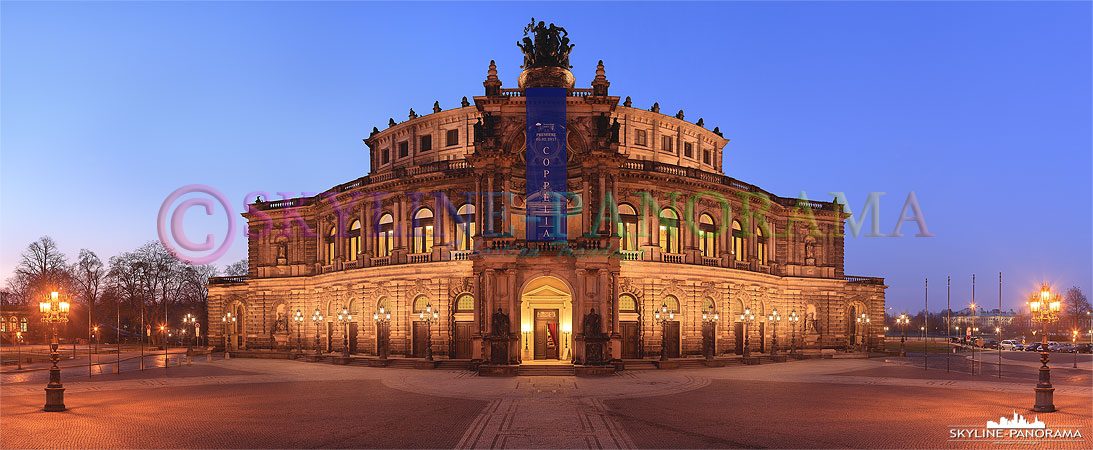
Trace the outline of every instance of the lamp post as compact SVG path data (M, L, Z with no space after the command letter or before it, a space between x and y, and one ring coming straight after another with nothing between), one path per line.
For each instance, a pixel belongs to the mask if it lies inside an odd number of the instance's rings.
M1046 330L1047 324L1058 321L1058 313L1061 308L1061 303L1057 294L1052 291L1049 285L1044 283L1039 292L1033 295L1029 303L1032 320L1041 323L1041 356L1040 361L1042 365L1039 369L1039 379L1035 389L1035 404L1033 410L1037 412L1052 412L1056 410L1053 401L1053 393L1054 389L1050 381L1050 370L1047 364L1050 359L1047 349L1048 338Z
M532 330L531 325L527 323L523 323L521 329L523 335L524 345L524 350L526 353L529 349L528 340L529 342L529 335Z
M301 334L304 321L304 316L301 310L297 309L294 315L293 319L296 323L297 332L296 349L297 354L302 354L302 347Z
M787 319L791 328L791 345L790 354L796 354L796 328L800 318L794 308L791 312Z
M419 320L425 322L426 326L426 337L425 341L426 349L426 360L432 361L433 359L431 340L431 324L439 320L438 310L434 310L431 306L431 303L427 303L425 310L419 313ZM526 344L526 336L525 338L525 346Z
M746 308L739 318L743 322L744 342L744 358L750 358L750 336L748 331L749 325L755 320L755 315L750 310L750 308Z
M50 346L50 360L52 365L49 371L49 381L45 389L46 395L45 411L65 411L64 398L64 388L60 380L60 369L57 365L60 359L60 355L58 351L59 343L57 331L57 324L68 322L69 304L66 297L63 301L59 296L59 292L52 291L46 301L40 302L41 322L51 325L52 335Z
M772 333L772 343L770 355L772 356L776 355L777 351L777 328L779 321L780 323L781 318L777 309L772 309L771 313L768 316L768 322L772 323L773 328Z
M225 359L230 358L230 335L229 337L230 326L233 326L236 321L236 317L234 317L230 312L223 316L222 317L222 322L224 330L224 341L225 347L224 351L225 355Z
M862 312L856 319L856 321L859 325L864 327L863 332L861 346L861 351L866 352L868 351L868 326L870 322L870 319L868 315Z
M901 335L899 351L899 357L906 357L905 344L906 328L909 323L909 317L905 313L901 313L896 320L897 325L899 325L901 329Z
M342 355L345 359L349 357L348 336L348 324L353 318L346 307L342 307L337 317L338 322L340 323L343 329L343 344Z
M320 355L320 331L319 327L323 320L323 316L318 308L316 308L313 314L312 320L315 326L315 349L316 355Z
M711 332L707 344L706 359L711 360L715 357L717 350L716 340L717 336L717 323L719 320L719 313L703 310L702 317L703 324L711 328Z
M1076 330L1072 330L1072 349L1074 354L1073 361L1073 368L1077 368L1077 353L1076 343L1078 335L1078 330L1074 329Z
M564 338L565 351L566 351L565 355L565 359L570 360L568 342L569 344L569 335L571 332L571 326L568 322L562 326L562 330Z
M386 337L386 328L390 321L391 315L389 311L385 311L385 308L380 307L378 311L373 314L373 319L376 324L376 335L377 351L379 359L386 360L388 355ZM380 339L382 335L385 339Z
M661 309L655 312L654 318L656 323L660 324L662 328L661 350L660 361L668 361L668 342L667 337L669 324L674 318L674 312L668 310L666 302L662 304Z
M196 339L196 332L197 328L196 323L196 317L189 313L187 313L182 320L184 325L189 324L193 326L195 331L194 337L193 339ZM187 356L192 355L193 348L193 344L192 340L189 343L187 350Z

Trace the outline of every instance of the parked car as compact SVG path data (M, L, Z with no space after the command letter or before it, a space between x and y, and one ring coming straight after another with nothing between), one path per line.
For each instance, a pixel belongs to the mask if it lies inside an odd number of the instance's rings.
M999 347L1003 350L1016 350L1016 346L1020 344L1014 340L1002 340Z
M1013 350L1018 351L1024 351L1025 349L1025 345L1020 343L1015 343L1013 349Z
M1045 345L1039 342L1035 342L1026 346L1024 349L1026 351L1034 351L1038 352L1047 350ZM1041 346L1045 346L1045 350L1041 350Z
M1077 345L1075 351L1079 353L1093 353L1093 344L1089 343L1083 343Z
M1047 346L1049 352L1061 352L1062 345L1065 345L1055 341L1049 341L1048 344L1048 348Z

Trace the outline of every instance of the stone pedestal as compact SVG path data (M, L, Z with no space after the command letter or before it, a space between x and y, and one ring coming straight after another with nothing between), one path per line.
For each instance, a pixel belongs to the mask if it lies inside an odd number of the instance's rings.
M589 337L585 336L584 345L585 349L584 356L584 365L589 366L605 365L609 363L609 344L610 339L608 336L596 337Z
M680 363L678 361L670 360L664 360L662 361L654 361L654 363L658 369L676 369L680 367Z

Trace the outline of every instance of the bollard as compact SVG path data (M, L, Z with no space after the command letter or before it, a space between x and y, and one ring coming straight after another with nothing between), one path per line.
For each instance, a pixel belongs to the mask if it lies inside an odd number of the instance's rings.
M208 362L212 362L212 355L213 354L209 353L205 356L207 356L206 361Z
M229 352L225 352L224 357L225 360L230 359L230 354Z
M187 355L186 358L186 365L188 366L192 366L192 357L189 355Z
M181 357L180 357L176 359L177 365L178 367L182 367L182 362L183 362Z

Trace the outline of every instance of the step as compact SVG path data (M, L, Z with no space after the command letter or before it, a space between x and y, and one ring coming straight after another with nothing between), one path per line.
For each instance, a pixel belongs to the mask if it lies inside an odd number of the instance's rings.
M574 366L570 365L520 365L518 371L518 375L523 376L575 376Z
M625 371L626 370L653 370L657 369L655 362L651 360L637 359L627 359L623 361Z
M467 359L456 359L454 360L440 360L437 365L437 369L448 370L470 370L470 366L471 360Z
M674 360L679 362L679 368L685 369L702 368L706 367L705 361L703 359L693 358L686 358L682 359Z

